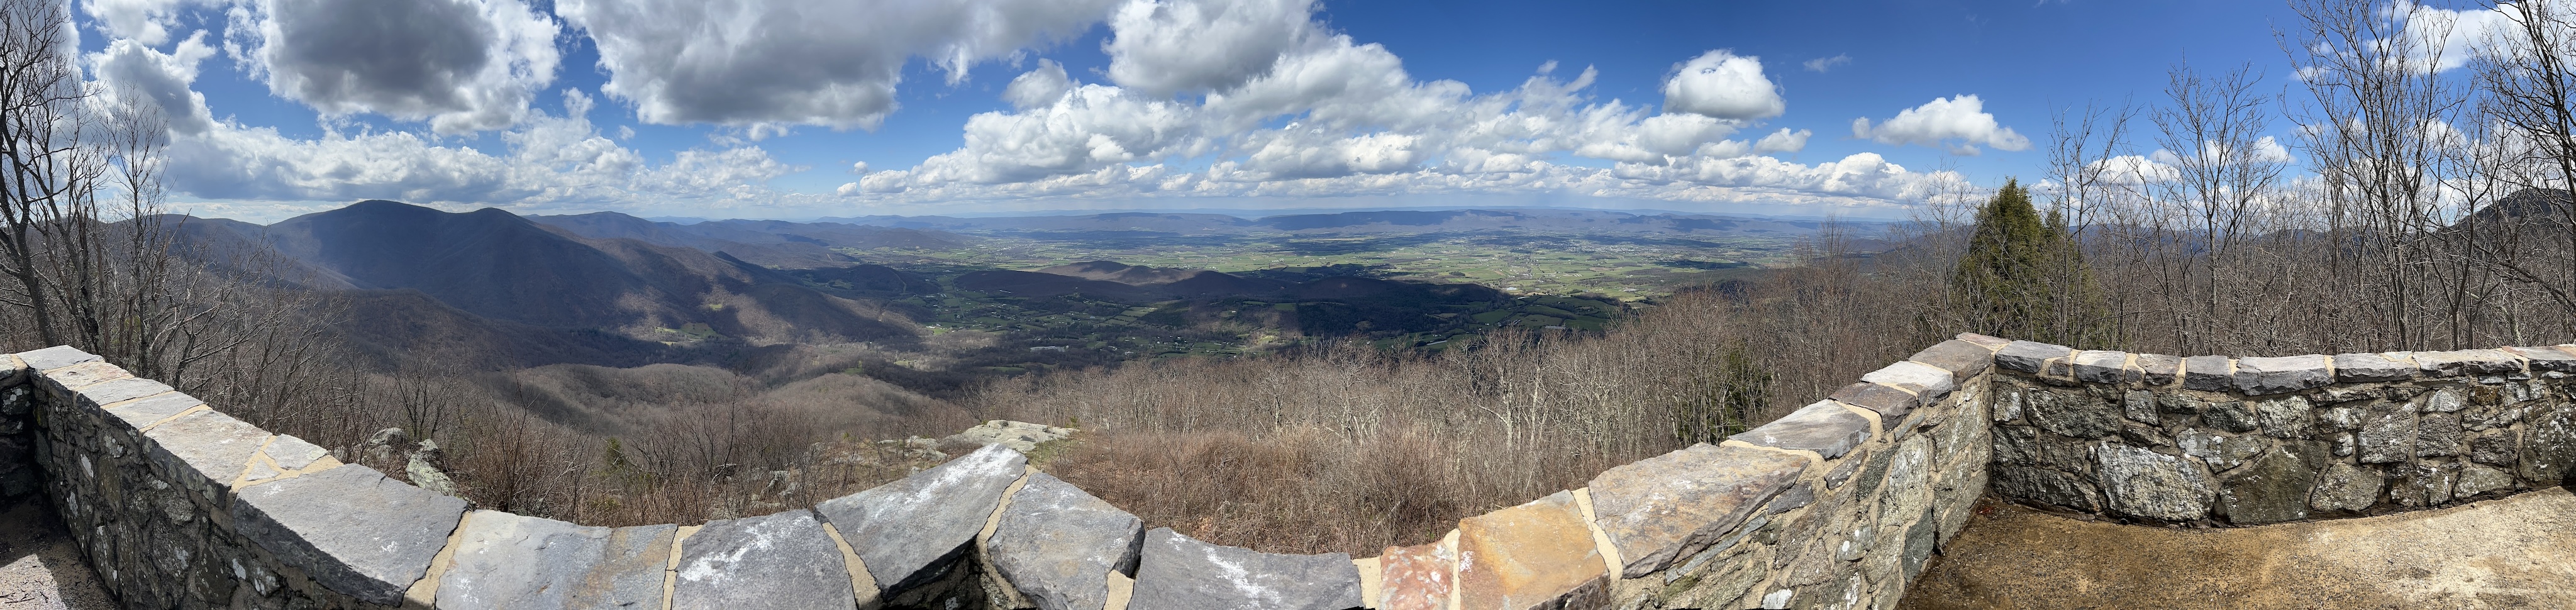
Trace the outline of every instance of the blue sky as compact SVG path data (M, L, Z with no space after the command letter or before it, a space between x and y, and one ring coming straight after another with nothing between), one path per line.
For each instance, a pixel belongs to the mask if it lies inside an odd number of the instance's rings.
M625 1L416 0L76 0L85 61L111 95L149 94L172 119L171 207L206 215L268 221L373 197L462 209L490 206L525 212L616 210L643 215L794 218L1028 210L1541 205L1893 217L1940 189L2040 174L2053 108L2092 102L2156 104L2167 68L2184 59L2215 70L2250 61L2270 74L2267 92L2290 82L2274 29L2297 19L2274 2L1371 2L1283 0Z

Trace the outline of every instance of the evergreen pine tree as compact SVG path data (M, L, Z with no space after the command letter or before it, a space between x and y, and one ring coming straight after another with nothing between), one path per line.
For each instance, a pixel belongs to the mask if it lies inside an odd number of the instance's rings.
M2079 248L2068 235L2063 219L2052 213L2043 219L2018 181L2009 180L1978 213L1974 232L1953 276L1952 289L1963 320L1973 331L1997 336L2080 346L2101 343L2102 314L2108 309Z

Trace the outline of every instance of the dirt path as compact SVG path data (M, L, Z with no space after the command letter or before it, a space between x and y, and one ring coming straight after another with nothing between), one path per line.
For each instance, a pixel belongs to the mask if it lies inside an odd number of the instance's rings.
M2576 496L2561 488L2455 507L2367 518L2208 530L2154 528L2082 521L1990 501L1950 547L1930 564L1899 607L1912 610L1988 608L2043 609L2576 609Z
M114 603L98 584L73 541L50 510L42 502L30 502L0 514L0 610L114 610Z

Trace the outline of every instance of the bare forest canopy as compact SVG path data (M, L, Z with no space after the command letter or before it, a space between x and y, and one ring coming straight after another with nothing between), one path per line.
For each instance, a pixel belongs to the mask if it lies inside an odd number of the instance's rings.
M1373 555L1385 545L1421 543L1457 519L1573 487L1605 467L1747 429L1958 331L2105 349L2176 354L2323 354L2550 344L2576 339L2576 67L2576 18L2544 2L2504 5L2513 36L2458 44L2403 34L2422 7L2347 0L2295 0L2302 21L2281 25L2295 79L2247 67L2176 66L2137 102L2064 108L2043 144L2045 163L2017 182L1927 196L1907 222L1869 223L1565 210L1380 211L1268 217L1135 213L1016 218L868 217L811 221L654 222L614 213L525 217L490 208L461 214L378 200L264 226L165 214L158 174L165 129L150 105L107 103L65 49L58 4L0 13L0 329L13 352L68 343L174 385L261 427L348 449L393 426L439 450L352 455L390 473L444 471L459 495L485 507L611 526L780 511L892 479L935 457L938 442L876 442L955 433L985 419L1015 419L1084 430L1036 453L1037 464L1159 525L1223 545Z

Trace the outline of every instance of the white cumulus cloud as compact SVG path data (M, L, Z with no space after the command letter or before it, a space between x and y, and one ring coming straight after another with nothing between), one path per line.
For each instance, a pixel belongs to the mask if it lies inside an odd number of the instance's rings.
M952 1L868 0L820 2L804 0L559 0L555 11L592 38L611 77L603 92L631 104L642 121L663 124L705 123L736 126L770 123L872 128L897 109L894 95L905 61L920 56L947 71L953 84L978 62L1008 57L1035 45L1076 34L1101 20L1116 0L956 0Z
M460 133L506 128L526 117L533 96L553 81L561 58L554 41L560 29L553 19L537 14L519 0L411 0L396 2L350 2L339 0L261 0L233 10L229 36L252 38L247 45L255 73L265 79L274 94L305 103L329 116L369 112L404 120L426 120L437 133Z
M1113 82L1157 97L1177 92L1229 89L1270 71L1282 57L1327 35L1308 18L1314 9L1313 0L1132 0L1120 6L1109 21L1117 35L1102 45L1111 60L1108 72Z
M1665 107L1668 112L1688 112L1716 118L1743 120L1777 117L1785 112L1785 103L1776 86L1764 75L1759 58L1734 55L1729 49L1711 50L1676 67L1675 72L1664 84Z
M2019 151L2029 149L2029 140L2008 127L2000 125L1993 115L1982 110L1982 99L1974 95L1960 95L1953 98L1939 98L1917 107L1900 111L1896 116L1874 125L1866 118L1856 118L1853 123L1853 136L1891 145L1911 144L1946 149L1959 154L1971 155L1978 154L1980 145L2008 151Z

